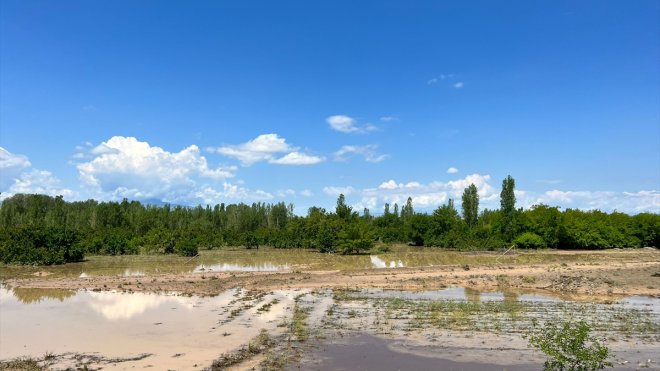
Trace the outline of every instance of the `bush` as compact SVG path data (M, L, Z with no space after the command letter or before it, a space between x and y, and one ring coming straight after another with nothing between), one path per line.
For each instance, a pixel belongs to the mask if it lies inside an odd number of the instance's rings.
M550 358L544 362L544 370L568 370L573 371L600 370L613 365L607 361L609 349L600 343L597 338L590 336L590 326L583 321L558 324L550 320L541 329L535 328L527 335L530 345L543 352Z
M1 233L2 237L0 241L0 260L5 263L31 264L48 265L79 261L83 259L83 250L77 245L78 237L77 233L60 228L25 227L4 229Z
M193 238L185 237L181 237L176 240L175 246L175 250L178 255L192 257L198 255L198 245L197 241Z
M338 235L338 251L342 254L359 254L370 250L374 245L374 234L364 222L360 221L352 224L345 225Z
M540 248L545 246L545 242L542 237L534 233L527 232L518 236L513 242L516 247L521 248Z
M250 233L249 233L245 235L243 243L247 250L248 249L258 249L259 247L259 240L254 234Z

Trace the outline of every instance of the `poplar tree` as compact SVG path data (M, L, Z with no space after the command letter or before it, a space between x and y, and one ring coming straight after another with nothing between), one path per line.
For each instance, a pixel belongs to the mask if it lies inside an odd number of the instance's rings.
M509 242L512 241L515 235L516 219L516 212L515 205L516 199L514 190L515 188L515 181L510 175L502 181L502 188L500 196L500 200L501 206L500 210L502 214L501 226L501 230L505 239Z
M466 224L471 228L476 226L478 217L479 199L477 188L474 184L470 184L466 189L465 187L462 197L462 207L463 217Z

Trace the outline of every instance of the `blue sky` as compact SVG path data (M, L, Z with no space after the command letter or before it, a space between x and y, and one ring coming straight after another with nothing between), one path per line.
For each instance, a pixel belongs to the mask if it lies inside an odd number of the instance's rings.
M189 204L228 202L293 202L299 214L312 204L332 208L338 192L345 192L350 204L380 212L385 202L400 203L410 195L419 210L431 210L451 198L460 199L461 191L473 181L479 188L483 207L497 207L501 180L510 173L516 180L519 205L528 207L536 203L608 210L660 212L660 1L471 1L328 1L240 2L216 1L43 1L5 0L0 5L0 198L22 191L64 195L66 199L134 199Z

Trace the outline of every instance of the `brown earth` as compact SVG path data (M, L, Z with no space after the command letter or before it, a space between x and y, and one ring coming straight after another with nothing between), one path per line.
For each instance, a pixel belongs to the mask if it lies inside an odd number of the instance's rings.
M216 295L229 288L240 287L251 290L268 290L298 288L375 288L409 290L429 290L452 286L468 287L482 290L543 291L572 299L601 297L606 301L608 297L626 295L637 295L660 296L660 250L647 248L634 250L576 251L546 251L549 263L532 264L516 263L477 265L446 265L426 267L350 270L346 271L244 272L216 272L173 274L160 274L138 277L105 276L77 278L53 278L47 275L4 280L4 284L14 288L48 288L131 291L138 292L177 292L200 295ZM589 261L564 259L568 256L590 254ZM557 255L562 255L561 264L557 263Z

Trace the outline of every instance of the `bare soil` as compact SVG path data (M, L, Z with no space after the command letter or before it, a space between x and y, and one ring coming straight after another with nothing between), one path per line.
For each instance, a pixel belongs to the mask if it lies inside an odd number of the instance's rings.
M169 273L132 277L106 276L84 277L52 277L46 274L28 277L7 279L2 283L13 288L40 288L83 289L99 291L112 290L135 292L177 292L193 295L216 295L230 288L239 287L250 290L341 288L375 288L405 290L431 290L451 286L458 286L486 290L540 290L574 300L584 299L592 301L601 297L605 300L611 296L634 295L660 296L660 250L647 248L631 250L578 251L542 251L548 263L497 263L495 258L492 264L464 264L401 268L318 271ZM473 256L488 254L496 258L496 253L464 253L466 262L470 262ZM519 253L518 261L525 261L525 253ZM539 260L536 252L535 261ZM584 259L585 253L590 258Z

